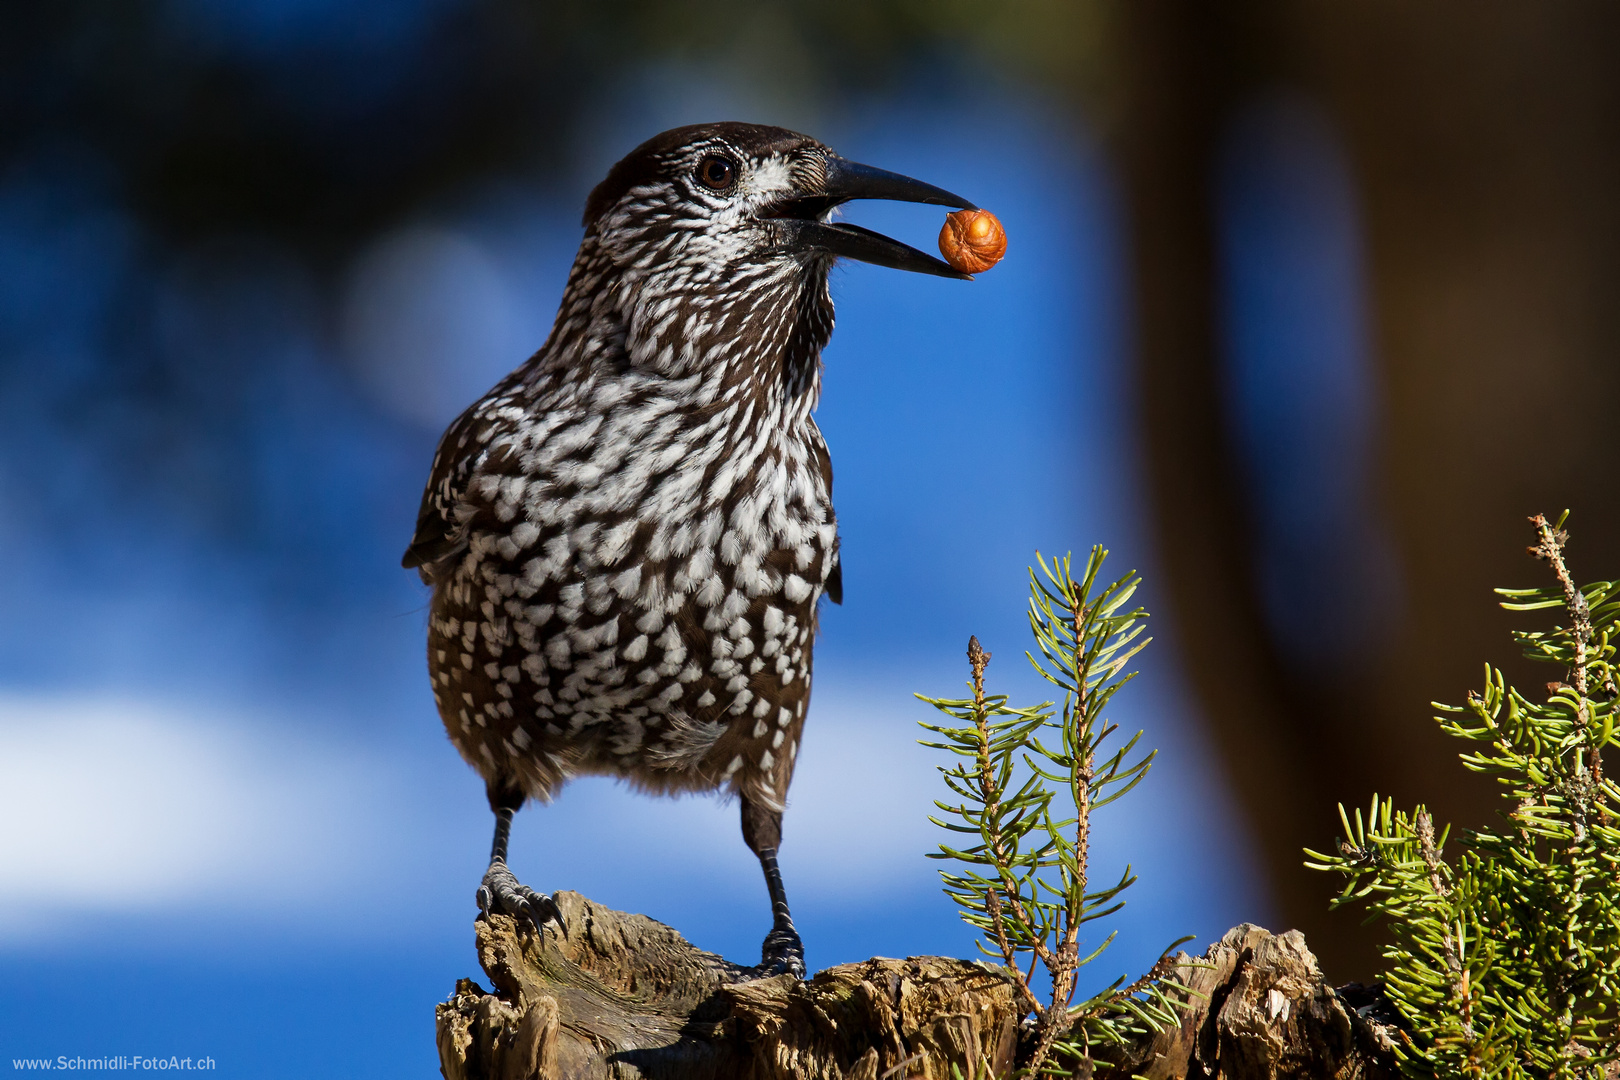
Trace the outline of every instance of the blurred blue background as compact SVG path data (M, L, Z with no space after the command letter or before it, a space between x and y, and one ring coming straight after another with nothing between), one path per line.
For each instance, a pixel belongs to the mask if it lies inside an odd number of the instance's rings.
M786 825L783 867L812 970L877 954L973 954L973 938L939 890L929 803L940 788L912 694L955 695L970 633L995 653L991 682L1025 703L1047 696L1024 662L1026 568L1033 556L1109 546L1114 571L1142 570L1156 639L1112 718L1161 753L1139 793L1101 814L1096 872L1138 871L1116 945L1090 972L1088 987L1143 968L1183 933L1205 944L1239 921L1298 922L1297 843L1265 844L1273 827L1330 838L1332 780L1307 807L1258 814L1277 781L1246 756L1272 739L1224 716L1274 716L1290 732L1331 722L1295 691L1379 661L1415 604L1412 548L1389 525L1387 375L1378 363L1361 181L1333 96L1263 78L1220 113L1195 189L1208 225L1208 384L1153 376L1152 260L1132 146L1104 84L1122 55L1153 71L1145 41L1045 4L979 25L967 8L647 5L603 6L433 0L76 3L17 5L0 29L7 117L0 135L0 621L0 1057L207 1054L228 1077L433 1075L432 1006L476 968L469 925L491 828L481 783L446 744L424 678L425 588L399 566L438 433L462 408L543 342L579 236L584 194L635 143L672 125L731 117L798 127L851 157L960 191L1000 214L1011 240L1006 262L969 285L850 264L834 274L838 314L818 417L835 459L846 603L824 610L814 699ZM523 880L664 920L700 946L749 963L769 922L765 890L728 806L704 797L659 803L592 779L517 817L512 863ZM1179 552L1203 536L1178 525L1155 406L1183 398L1213 417L1245 542L1229 567L1260 614L1209 613ZM1211 691L1209 648L1252 634L1289 706ZM922 207L868 203L847 216L928 249L940 220ZM1308 882L1314 912L1331 886Z

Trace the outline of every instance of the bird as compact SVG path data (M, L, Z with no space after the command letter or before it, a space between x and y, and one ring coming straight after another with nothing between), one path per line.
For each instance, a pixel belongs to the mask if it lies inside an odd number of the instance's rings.
M544 345L451 423L438 442L412 540L401 562L430 586L427 657L433 696L451 743L484 781L495 824L489 867L475 894L482 916L503 912L537 928L561 915L553 897L521 883L506 864L512 818L527 801L548 802L571 777L606 774L654 795L720 791L739 800L743 839L761 863L773 924L761 947L760 975L804 975L804 946L792 920L777 859L785 807L809 702L819 603L842 603L842 571L829 450L813 418L821 391L822 353L835 323L828 274L840 257L945 278L970 279L942 261L880 233L831 218L851 199L884 199L976 210L972 203L933 185L843 158L813 138L774 126L726 121L674 128L643 143L614 165L585 201L582 240Z

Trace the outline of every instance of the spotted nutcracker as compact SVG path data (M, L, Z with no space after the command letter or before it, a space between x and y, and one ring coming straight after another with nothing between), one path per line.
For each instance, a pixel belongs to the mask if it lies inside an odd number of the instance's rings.
M575 774L611 775L655 794L726 789L740 800L743 836L762 863L775 922L764 942L762 972L804 974L802 945L791 919L776 860L784 806L808 705L818 601L842 601L830 454L811 415L819 399L822 350L834 328L828 274L838 256L950 278L966 278L939 260L871 230L827 219L846 200L876 198L973 208L958 196L907 177L847 161L814 139L775 127L722 122L674 129L649 140L618 163L587 198L583 236L551 334L541 349L463 413L442 436L404 563L432 586L428 661L435 701L453 744L484 779L496 822L491 863L477 894L480 907L540 923L557 914L551 898L520 884L504 863L512 815L529 798L546 801Z

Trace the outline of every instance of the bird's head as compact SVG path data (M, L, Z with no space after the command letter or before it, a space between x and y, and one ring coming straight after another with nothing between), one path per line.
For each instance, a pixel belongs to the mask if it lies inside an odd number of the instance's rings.
M932 185L845 160L814 139L780 128L738 123L717 123L673 129L645 142L612 168L586 201L584 238L549 343L523 371L538 373L603 364L616 371L620 364L668 378L702 375L706 395L723 385L775 385L812 406L819 386L819 356L831 333L834 315L827 287L828 269L841 257L946 277L967 277L937 258L865 228L827 220L833 210L849 200L875 198L970 208L968 201Z
M845 160L817 140L780 128L733 122L696 125L669 130L646 142L617 163L589 197L584 217L587 234L613 262L636 277L672 274L692 285L715 285L740 272L745 276L800 270L823 271L839 256L899 269L955 278L967 277L939 259L868 229L827 219L834 209L853 199L883 199L936 204L952 208L973 208L971 203L943 189L901 175Z

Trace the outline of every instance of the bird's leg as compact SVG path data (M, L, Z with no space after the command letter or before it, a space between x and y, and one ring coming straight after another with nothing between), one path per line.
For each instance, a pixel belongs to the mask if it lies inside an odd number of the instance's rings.
M758 853L772 903L773 928L763 941L761 970L768 975L787 973L803 979L805 968L802 941L793 924L780 873L774 848L765 848Z
M477 906L485 916L498 912L527 921L537 930L549 919L562 923L560 910L550 895L538 893L519 882L506 865L507 852L512 818L524 799L522 792L511 786L490 783L489 798L496 820L489 866L477 892Z
M782 812L764 807L743 796L741 800L742 828L745 841L760 861L772 905L773 927L762 944L762 962L758 969L764 975L790 974L801 979L805 973L803 944L793 924L777 860L777 850L780 844Z

